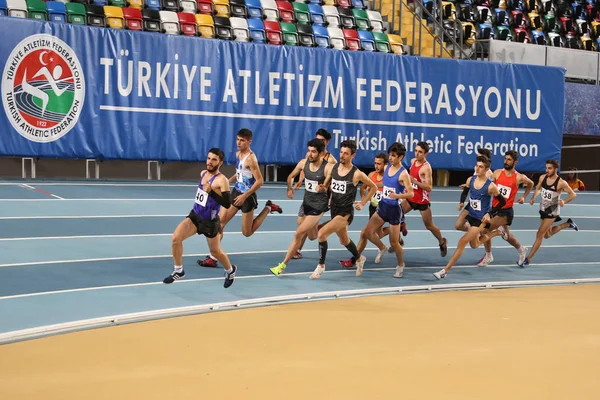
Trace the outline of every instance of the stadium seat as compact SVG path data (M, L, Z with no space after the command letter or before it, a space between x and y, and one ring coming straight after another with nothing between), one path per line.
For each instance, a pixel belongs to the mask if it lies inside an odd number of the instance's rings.
M335 27L328 27L327 29L329 34L330 44L331 48L339 50L343 50L346 49L346 44L344 36L342 29Z
M290 2L283 0L276 0L276 4L279 15L279 21L283 22L292 23L294 22L295 18L292 6Z
M28 13L28 18L33 19L45 21L48 19L46 3L42 0L28 0L26 1Z
M568 17L560 17L560 21L561 33L563 34L570 33L574 34L574 25L572 19Z
M127 0L126 2L127 8L132 8L141 10L144 9L145 5L144 4L144 0Z
M143 30L150 32L161 32L161 19L159 11L151 9L142 9Z
M391 48L390 43L388 37L389 36L384 33L380 32L372 32L375 42L375 47L378 52L387 53L389 53Z
M260 0L245 0L245 3L248 11L249 17L250 18L254 18L262 20L263 18L262 10L262 6Z
M497 8L493 11L495 11L495 23L494 21L495 26L505 26L510 27L511 25L509 14L506 10L498 8Z
M79 3L85 5L87 5L91 3L90 1L86 0L71 0L71 2Z
M555 30L558 26L556 18L554 14L552 13L548 13L544 15L544 31L546 32L550 32Z
M27 18L28 14L27 9L27 5L25 0L6 0L7 6L7 12L8 16L19 18Z
M207 14L196 14L195 17L197 27L198 35L204 38L214 38L215 36L214 21L212 16Z
M366 11L365 11L361 9L354 9L352 10L356 25L358 30L369 31L371 30L371 28L369 20Z
M0 0L0 16L7 16L7 7L6 0Z
M176 13L181 11L179 1L177 0L162 0L161 3L161 11L167 11L174 12Z
M527 0L527 10L531 12L540 13L542 8L540 0ZM506 7L499 7L502 8L506 9Z
M145 6L147 9L159 11L161 8L160 0L145 0Z
M336 0L337 5L340 10L343 9L347 9L351 8L351 0Z
M582 35L587 33L590 34L591 32L591 27L587 21L587 20L578 19L575 23L576 31L579 35Z
M442 1L442 14L443 20L450 20L452 21L456 19L456 11L454 3L450 1Z
M65 6L67 13L67 19L69 23L77 25L86 25L86 10L84 5L79 3L66 3Z
M458 19L465 22L469 22L474 23L475 19L474 13L471 5L469 4L461 4L458 6L457 13Z
M542 45L547 45L547 40L543 32L538 30L532 30L531 33L532 38L532 42L533 44Z
M299 44L304 47L315 47L315 39L312 28L308 25L298 24L297 29L299 40Z
M337 7L337 0L323 0L322 5L323 6L330 6Z
M332 6L323 6L322 8L325 16L326 26L329 28L338 28L341 26L340 23L340 18L337 7ZM330 42L331 40L331 35L330 37Z
M463 43L468 45L472 45L473 43L473 36L475 36L475 27L473 23L469 22L464 22L462 23L463 33Z
M267 21L274 21L279 22L279 15L277 5L275 0L260 0L262 11L263 19Z
M530 28L534 30L543 30L542 19L540 15L536 12L531 12L528 14L528 18L530 23Z
M245 18L235 17L230 17L230 21L233 32L233 40L241 42L249 42L251 39L247 20Z
M512 34L509 27L503 26L498 26L500 27L496 27L496 31L494 36L495 40L508 41L512 41Z
M309 10L308 6L304 3L298 2L293 2L292 5L297 24L308 25L310 25L311 21L309 14Z
M564 47L565 45L561 36L561 35L555 32L549 32L548 35L549 41L549 45L553 46L554 47Z
M323 48L329 48L330 46L329 35L328 30L324 26L318 25L313 25L312 28L316 43L318 47Z
M63 23L67 22L66 13L66 8L64 3L57 1L47 1L46 4L48 15L50 21L59 23Z
M353 14L352 10L348 9L340 8L339 11L338 9L341 22L342 28L347 29L356 29L356 21Z
M216 38L224 40L232 40L233 36L231 24L229 18L219 16L215 16L214 19L215 30Z
M404 55L404 48L403 44L402 39L399 35L393 34L388 34L387 37L390 44L391 49L391 53L399 55Z
M323 1L321 0L304 0L304 2L308 4L321 5L323 4Z
M181 0L180 2L180 6L181 12L190 13L194 15L198 12L198 6L196 0Z
M366 11L366 12L369 19L369 23L372 28L373 33L374 32L384 32L386 29L383 24L383 20L381 14L377 11L370 11L372 10Z
M313 25L319 25L324 26L325 22L324 14L323 10L321 6L316 4L308 4L308 8Z
M493 26L489 24L479 24L477 34L477 38L480 40L486 40L493 39Z
M263 44L266 42L266 38L264 26L263 21L259 19L252 18L247 20L251 36L254 43L259 43Z
M476 11L475 19L476 23L493 24L492 17L492 13L490 9L490 8L483 6L477 6Z
M124 16L122 8L114 6L104 6L104 12L106 19L107 27L115 29L124 29Z
M282 45L282 35L281 28L278 22L274 21L266 20L264 23L265 31L267 38L267 43L273 45Z
M520 27L514 29L514 37L516 42L523 43L529 43L531 42L528 31L525 29Z
M565 35L566 43L566 47L572 49L580 49L580 42L574 33L569 32Z
M371 32L360 30L362 31L358 31L358 35L360 40L361 46L361 48L365 51L369 52L373 52L375 51L375 47L373 35Z
M580 37L580 48L584 50L591 51L593 51L593 40L588 33L584 34Z
M86 6L85 5L86 11L86 19L87 25L91 26L102 27L106 27L106 21L104 13L104 8L101 6L91 4Z
M596 38L600 37L600 22L594 21L592 21L591 24L592 28L591 29L591 36Z
M177 14L180 27L182 34L186 36L197 36L197 27L195 18L194 14L187 12L179 12Z
M343 29L344 38L346 42L346 48L347 50L356 51L361 50L361 45L359 37L357 31L352 29Z
M198 13L213 16L214 14L214 6L212 2L212 0L199 0L197 1Z
M116 7L123 8L127 6L127 1L125 0L108 0L108 5L114 6Z
M229 0L213 0L214 7L214 11L216 15L215 16L228 18L230 15L230 11Z
M91 4L100 6L104 7L104 6L108 5L107 0L91 0L90 3Z
M593 47L593 51L600 52L600 38L598 38L592 43Z
M230 12L232 17L247 18L249 17L247 8L244 0L230 0Z
M367 8L364 3L363 0L352 0L351 3L352 8L360 10L363 10Z
M143 29L142 26L142 13L140 9L130 7L123 9L123 13L125 20L125 25L126 29L135 31L139 31Z
M298 36L296 27L294 24L286 22L281 22L280 25L284 44L290 46L298 46Z

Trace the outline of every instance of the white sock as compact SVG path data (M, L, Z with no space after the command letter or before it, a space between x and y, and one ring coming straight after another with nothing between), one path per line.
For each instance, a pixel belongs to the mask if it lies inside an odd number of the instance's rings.
M492 253L490 252L486 252L485 256L488 257L492 257Z
M231 266L230 269L226 270L225 271L225 272L230 273L234 270L233 269Z
M174 272L178 272L178 273L183 271L183 266L180 266L174 265Z
M218 261L217 258L211 255L210 254L210 258L215 261Z
M271 206L265 206L266 209L267 207L269 214L271 211Z

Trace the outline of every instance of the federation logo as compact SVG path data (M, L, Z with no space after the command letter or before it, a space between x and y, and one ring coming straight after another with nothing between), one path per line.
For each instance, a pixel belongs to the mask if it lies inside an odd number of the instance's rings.
M7 59L2 77L2 99L5 113L15 130L21 135L31 141L45 143L56 141L68 133L76 124L82 109L85 95L85 80L80 63L75 53L66 43L51 35L40 34L28 37L18 44Z

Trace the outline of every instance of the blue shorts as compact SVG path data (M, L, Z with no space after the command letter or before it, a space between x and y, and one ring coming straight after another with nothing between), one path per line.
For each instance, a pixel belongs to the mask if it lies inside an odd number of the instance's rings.
M392 205L388 204L383 201L380 201L377 208L377 213L383 220L391 225L396 225L400 224L400 221L403 214L401 206L397 202Z

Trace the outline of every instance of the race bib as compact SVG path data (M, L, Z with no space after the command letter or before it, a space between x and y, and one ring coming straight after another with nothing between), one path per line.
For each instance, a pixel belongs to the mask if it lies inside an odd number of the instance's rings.
M332 192L340 194L346 194L346 181L340 181L333 179L332 178L331 188Z
M416 183L412 183L412 188L415 190L419 189L418 185Z
M470 205L471 209L472 209L476 211L481 211L481 200L476 200L470 199Z
M498 184L497 186L500 194L505 198L507 199L510 197L512 189L509 187Z
M317 181L316 181L305 179L305 187L306 191L314 193L317 193L318 183Z
M198 187L197 192L195 198L195 203L203 207L205 207L207 202L208 196L208 195L203 189L199 188Z
M383 197L382 192L378 191L377 191L372 198L373 200L373 201L377 202L381 201Z
M542 188L542 198L546 200L552 200L553 196L553 192Z
M242 183L243 181L243 176L241 171L237 170L236 171L236 178L237 182L238 182Z
M386 199L391 199L390 195L395 193L395 188L384 186L383 189L383 198Z

